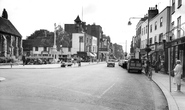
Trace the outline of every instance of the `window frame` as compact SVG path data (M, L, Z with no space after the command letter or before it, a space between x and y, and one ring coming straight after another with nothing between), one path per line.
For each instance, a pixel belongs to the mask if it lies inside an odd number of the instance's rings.
M150 34L152 31L152 23L150 26Z
M162 42L163 34L164 33L160 33L159 36L159 43Z
M177 9L179 9L182 5L182 0L178 0L178 4Z
M180 38L181 36L181 28L180 30L181 26L181 17L180 15L177 19L177 38Z
M163 17L161 17L160 20L160 27L164 26L163 25Z
M157 30L157 20L155 23L155 30Z
M172 0L172 4L171 11L172 14L175 13L175 0Z
M79 36L79 42L82 43L83 43L84 39L83 41L83 36Z

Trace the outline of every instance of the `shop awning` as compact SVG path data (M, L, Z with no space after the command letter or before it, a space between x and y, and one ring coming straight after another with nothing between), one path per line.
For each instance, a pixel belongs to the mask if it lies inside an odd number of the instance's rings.
M152 55L155 51L151 51L147 54L149 55Z
M149 52L148 55L151 55L156 52L152 50L152 51ZM143 58L147 57L147 53L143 56L141 57Z
M86 54L91 57L95 57L95 55L93 53L89 52Z

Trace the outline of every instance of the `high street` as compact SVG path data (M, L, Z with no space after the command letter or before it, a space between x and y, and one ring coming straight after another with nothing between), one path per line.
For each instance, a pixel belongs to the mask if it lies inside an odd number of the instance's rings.
M0 82L0 110L25 110L29 109L38 110L166 110L167 103L165 98L161 91L155 83L151 81L145 76L143 74L127 73L127 71L120 67L116 64L115 68L110 67L106 67L106 63L98 63L100 64L71 68L70 67L66 68L44 69L0 69L0 76L6 77L6 81Z

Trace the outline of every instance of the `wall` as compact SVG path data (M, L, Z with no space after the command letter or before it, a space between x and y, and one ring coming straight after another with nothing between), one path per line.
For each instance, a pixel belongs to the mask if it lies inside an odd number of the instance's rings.
M171 23L172 22L174 21L174 27L178 26L177 25L177 19L180 15L181 17L181 24L184 24L180 26L182 27L181 28L185 31L185 24L182 23L185 23L185 4L184 0L182 0L182 4L181 7L178 8L178 0L175 0L175 11L172 15ZM177 37L177 29L175 29L173 35L174 33L174 38L172 39L176 39ZM183 35L183 31L181 29L181 33L180 37L184 36Z
M93 36L92 37L92 46L91 50L93 50L91 52L97 53L97 48L98 50L97 45L97 38Z
M84 34L82 33L73 33L72 36L72 43L71 54L77 54L77 51L79 51L81 47L81 51L84 51L84 42L80 44L79 41L79 37L82 36L83 38L83 42L84 40Z
M153 18L150 20L149 26L152 25L152 31L151 33L149 28L149 38L152 38L152 44L156 43L155 42L155 35L156 37L156 42L159 42L159 36L162 32L163 34L163 38L161 39L166 39L166 35L168 34L165 34L171 30L168 30L168 27L170 27L170 23L168 19L170 16L168 12L170 8L168 7L166 7L166 8ZM162 25L160 28L160 20L162 17ZM155 31L155 22L157 22L157 28Z

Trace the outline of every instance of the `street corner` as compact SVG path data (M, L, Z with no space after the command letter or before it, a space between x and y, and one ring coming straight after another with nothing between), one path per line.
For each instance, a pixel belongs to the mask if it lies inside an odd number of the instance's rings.
M4 77L0 77L0 82L4 81L6 79Z

